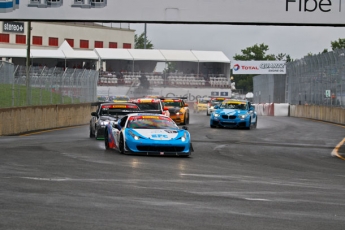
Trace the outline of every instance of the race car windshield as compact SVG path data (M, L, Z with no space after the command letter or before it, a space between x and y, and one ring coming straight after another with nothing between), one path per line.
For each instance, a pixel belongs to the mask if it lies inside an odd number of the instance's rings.
M124 109L103 109L100 111L100 115L103 116L111 116L127 114L134 112L132 111L137 111L140 109L136 108L128 108Z
M98 99L99 102L103 102L107 101L107 97L105 96L99 96Z
M109 100L112 101L116 100L117 101L129 101L129 98L128 97L116 96L109 96Z
M129 121L127 126L128 128L139 129L176 129L178 128L176 124L172 121L164 119L135 119Z
M246 110L246 106L245 104L231 103L222 103L220 106L220 108L231 109L233 109Z
M181 107L181 105L182 107L181 102L168 102L164 101L164 105L170 107Z
M221 103L222 101L215 100L211 100L210 104L211 102L211 105L215 106L213 105L217 105Z
M161 110L161 108L160 103L139 103L137 104L141 111L142 110Z
M204 99L199 99L199 103L204 104L208 103L210 100Z

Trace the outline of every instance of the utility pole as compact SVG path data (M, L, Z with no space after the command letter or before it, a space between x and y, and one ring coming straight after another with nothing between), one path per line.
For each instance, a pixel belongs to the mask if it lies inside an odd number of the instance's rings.
M26 64L26 89L27 93L26 93L27 98L26 102L27 106L31 105L31 94L30 77L30 54L31 36L31 21L28 21L27 35L27 47Z
M146 45L147 41L146 39L147 35L146 37L147 29L147 25L145 22L144 26L145 24L144 29L144 49L146 49Z

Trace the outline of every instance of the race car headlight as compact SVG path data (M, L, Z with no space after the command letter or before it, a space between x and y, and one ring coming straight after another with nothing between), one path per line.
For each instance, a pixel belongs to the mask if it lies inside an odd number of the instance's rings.
M214 115L215 117L219 117L220 115L216 113Z
M244 119L248 116L246 115L239 115L240 120L241 119Z
M129 133L134 139L135 140L139 140L140 138L140 137L136 135L131 131L129 131Z
M180 115L180 112L177 112L176 115Z
M186 133L183 133L185 134L181 137L181 141L184 142L186 141Z
M100 125L107 125L109 122L110 121L100 121Z

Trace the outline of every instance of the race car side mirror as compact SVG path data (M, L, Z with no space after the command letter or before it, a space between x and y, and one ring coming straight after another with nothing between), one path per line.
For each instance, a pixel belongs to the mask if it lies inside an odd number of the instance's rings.
M219 105L215 105L214 108L214 109L218 109L219 107Z
M164 112L165 111L169 110L169 108L165 106L163 108Z
M188 107L188 105L189 104L185 103L185 107Z
M97 117L98 116L96 112L92 112L91 115L92 116L96 116Z
M112 127L117 129L120 130L120 127L119 126L115 121L112 125Z

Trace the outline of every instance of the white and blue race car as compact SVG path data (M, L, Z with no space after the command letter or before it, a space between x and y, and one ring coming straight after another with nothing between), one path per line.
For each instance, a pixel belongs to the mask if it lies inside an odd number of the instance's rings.
M224 101L219 105L215 105L215 111L211 114L210 121L210 127L213 128L219 127L238 128L244 128L249 129L257 127L258 118L255 109L251 104L251 103L245 100L239 100L229 99Z
M120 153L125 154L152 155L167 155L182 156L189 157L193 149L190 134L185 127L179 128L171 118L160 114L137 113L133 114L130 114L121 118L118 122L109 123L106 127L105 132L105 145L106 149L117 149Z

